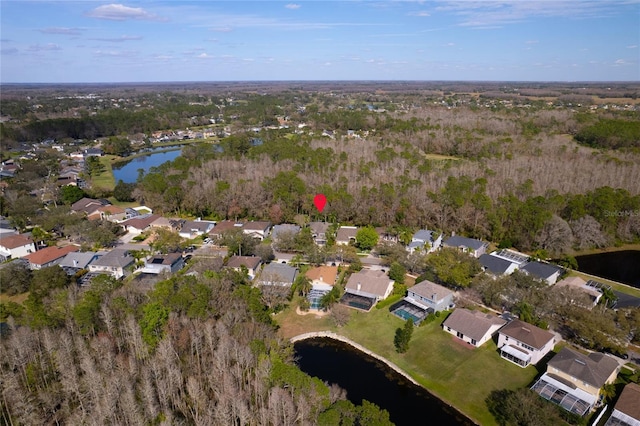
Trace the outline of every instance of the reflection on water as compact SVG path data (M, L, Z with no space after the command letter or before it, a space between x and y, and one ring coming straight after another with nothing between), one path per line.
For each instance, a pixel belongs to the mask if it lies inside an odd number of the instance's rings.
M120 180L126 183L135 183L137 179L139 169L144 169L145 173L152 167L156 167L166 162L175 160L181 153L181 148L176 148L175 150L162 152L153 152L148 155L137 157L120 166L113 166L113 172L116 183Z
M627 250L623 251L618 251L579 256L576 257L579 271L631 285L640 288L640 250Z
M365 399L389 411L391 421L398 425L474 425L471 421L453 408L444 403L419 386L415 385L380 361L367 355L345 343L327 338L314 338L295 342L294 347L298 365L303 371L328 383L335 383L347 391L347 398L352 402L359 405Z

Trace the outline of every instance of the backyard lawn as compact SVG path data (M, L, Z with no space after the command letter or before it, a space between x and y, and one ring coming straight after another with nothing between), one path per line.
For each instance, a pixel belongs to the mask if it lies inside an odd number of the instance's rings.
M333 327L327 318L317 319L313 316L300 317L291 309L276 316L282 335L287 338L310 331L331 330L348 338L396 364L426 388L482 425L495 425L496 421L486 408L485 399L492 390L509 388L514 389L530 385L538 374L536 367L521 368L500 358L495 343L491 341L479 348L473 349L442 330L440 324L444 320L444 316L431 323L415 328L408 352L400 355L395 351L393 340L396 329L405 323L390 313L387 309L374 309L368 313L353 311L349 323L340 329Z

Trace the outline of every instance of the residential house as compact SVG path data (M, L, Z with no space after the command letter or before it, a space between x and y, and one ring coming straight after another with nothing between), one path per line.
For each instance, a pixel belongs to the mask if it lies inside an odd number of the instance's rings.
M407 247L407 249L411 254L415 251L422 251L426 253L430 253L433 252L439 248L442 242L442 235L434 231L428 230L419 230L412 236L412 240Z
M258 269L261 263L261 259L259 257L251 256L240 256L234 255L229 259L227 263L227 267L231 268L240 272L245 268L248 275L250 279L254 279L258 271Z
M270 285L275 286L290 287L293 283L296 277L298 269L285 264L272 262L266 265L261 272L257 283L260 285Z
M521 268L521 271L537 279L544 281L549 285L554 285L562 273L562 268L554 265L549 264L536 261L533 261L528 263Z
M184 259L180 253L170 253L163 255L155 255L145 260L145 264L141 271L142 273L159 274L164 272L167 273L175 273L184 267Z
M288 234L289 235L297 235L301 231L301 227L297 225L291 224L281 224L272 226L271 234L272 240L277 243L279 236Z
M529 261L529 256L525 254L509 249L501 249L491 253L491 255L508 261L517 265L517 269L523 266Z
M566 410L581 416L586 415L600 400L600 391L605 384L613 383L620 368L618 361L602 353L596 352L585 355L569 348L565 347L548 362L546 371L531 388L542 397L559 405Z
M374 302L385 299L392 293L394 281L389 278L386 273L380 270L372 270L364 269L355 273L351 274L345 287L345 293L370 299Z
M384 227L376 227L375 230L376 232L379 236L379 240L387 242L396 243L399 241L398 234L397 232L394 232L388 228Z
M125 209L117 206L111 205L101 206L96 209L87 215L88 220L104 220L117 223L126 220L126 213Z
M502 358L510 361L522 367L526 367L531 364L535 365L551 351L556 343L556 336L552 333L531 324L526 323L518 319L514 319L501 329L498 336L498 347Z
M470 344L476 347L480 346L490 339L502 327L507 323L507 321L495 315L488 314L478 311L473 311L462 308L458 308L443 322L442 326L445 331Z
M93 199L84 197L71 205L71 212L82 213L88 215L97 209L97 208L111 204L108 200L102 199Z
M311 230L312 237L316 245L322 246L326 244L327 240L327 232L330 224L326 222L310 222L309 226Z
M187 239L192 239L198 236L202 235L207 234L215 227L216 223L212 221L205 221L198 219L194 221L190 220L184 221L181 226L179 233L180 236Z
M83 153L85 158L95 156L100 157L104 155L104 151L102 149L98 148L87 148L89 149L85 149Z
M515 263L511 262L500 257L494 256L486 253L481 255L478 259L484 271L488 273L496 276L509 275L513 273L519 266Z
M632 382L625 386L616 403L613 412L607 421L604 426L640 426L640 385Z
M144 215L140 215L126 220L121 223L125 230L130 233L136 235L142 234L144 232L151 229L152 224L162 216L155 214L146 214Z
M98 258L99 254L96 252L89 251L87 252L70 252L62 259L58 265L63 268L68 275L73 275L77 272L84 269L87 270L90 263Z
M69 253L80 249L76 246L70 245L62 247L55 246L47 247L25 256L24 257L29 263L29 268L33 270L37 270L45 267L54 266L60 263L60 261Z
M89 272L106 273L112 275L114 278L119 279L129 274L129 268L135 263L135 258L130 254L128 250L122 249L113 249L89 264Z
M23 257L35 252L36 252L36 247L31 237L23 234L9 235L3 235L0 238L0 257L4 260L13 259Z
M271 226L271 222L259 221L252 221L243 224L242 229L244 233L248 235L261 241L268 237Z
M407 289L407 296L402 300L404 300L424 310L428 310L429 309L435 312L451 309L454 305L453 298L453 293L451 290L427 280L425 280Z
M311 282L312 288L307 294L307 299L309 302L309 309L318 310L321 308L321 301L324 296L332 290L338 275L338 268L334 266L322 266L314 268L307 271L306 276Z
M600 288L589 285L585 280L577 276L568 277L556 283L556 287L565 287L572 288L584 293L588 296L590 301L590 305L584 307L591 308L596 305L600 300L603 294L602 290Z
M223 235L225 233L232 230L237 229L242 229L242 224L234 221L227 220L223 220L216 223L213 229L209 230L209 236L214 239L220 239Z
M341 226L337 231L336 237L336 241L335 241L337 245L348 245L356 242L356 236L358 229L356 226Z
M488 243L475 239L454 235L446 240L443 244L444 247L448 247L457 248L477 258L478 258L485 253L488 246Z

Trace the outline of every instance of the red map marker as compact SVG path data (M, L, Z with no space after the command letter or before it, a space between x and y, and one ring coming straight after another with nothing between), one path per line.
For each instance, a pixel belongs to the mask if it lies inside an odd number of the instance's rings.
M326 204L327 200L325 195L323 194L316 194L314 198L314 204L321 214Z

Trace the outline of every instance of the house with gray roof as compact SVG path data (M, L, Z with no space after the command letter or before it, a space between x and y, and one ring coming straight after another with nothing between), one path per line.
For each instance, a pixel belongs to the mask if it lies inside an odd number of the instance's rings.
M140 272L154 274L169 273L169 274L177 272L185 266L184 259L180 253L168 253L170 254L159 255L155 255L145 260L145 264Z
M70 252L62 259L58 265L63 268L68 275L73 275L77 272L83 269L88 269L88 265L99 257L98 252L88 251L86 252Z
M192 239L196 237L201 235L208 234L215 226L216 222L197 219L198 220L186 220L180 224L179 235L184 238L188 239Z
M453 293L451 290L427 280L425 280L407 289L407 295L404 300L423 309L431 309L435 312L449 309L454 306L453 297Z
M393 289L394 281L389 278L386 273L380 270L374 270L364 269L352 274L349 278L344 292L373 299L376 301L382 300L388 297Z
M135 260L128 250L122 249L114 249L100 257L89 264L89 272L106 273L111 275L117 279L122 278L130 272L130 267L134 264Z
M562 273L563 270L560 267L553 265L536 261L532 261L520 268L523 272L535 278L546 282L547 284L551 285L555 284L558 279Z
M557 342L556 337L553 333L549 332L531 324L515 319L510 322L499 331L498 338L498 346L501 357L522 367L526 367L531 364L535 365L547 355L554 347Z
M330 224L326 222L310 222L309 226L311 230L312 237L317 245L325 245L327 241L327 234Z
M268 285L290 287L293 283L296 277L298 269L285 264L272 262L266 265L263 269L257 281L258 285Z
M458 308L452 312L442 324L443 330L451 334L475 347L479 347L491 338L503 326L508 322L497 316L478 311L474 311L462 308Z
M518 267L517 264L496 256L489 254L482 254L478 259L484 271L488 273L496 276L509 275L515 271Z
M300 226L292 224L281 224L272 226L271 234L273 241L277 242L280 235L288 234L292 235L296 235L300 232L301 228Z
M356 226L341 226L337 231L336 235L336 239L335 241L337 245L348 245L353 242L354 244L356 241L356 236L358 229Z
M428 230L418 230L412 237L411 243L407 246L407 250L411 253L415 251L423 251L426 253L430 253L440 248L442 241L442 234L434 231Z
M564 347L548 362L546 371L531 388L542 397L559 405L566 410L581 416L586 415L599 401L601 389L604 385L615 382L620 366L617 360L602 353L594 352L587 355L573 350L568 347Z
M471 238L463 237L458 235L454 235L446 240L443 244L444 247L450 247L459 249L477 258L486 252L487 246L488 248L488 243L483 241Z

